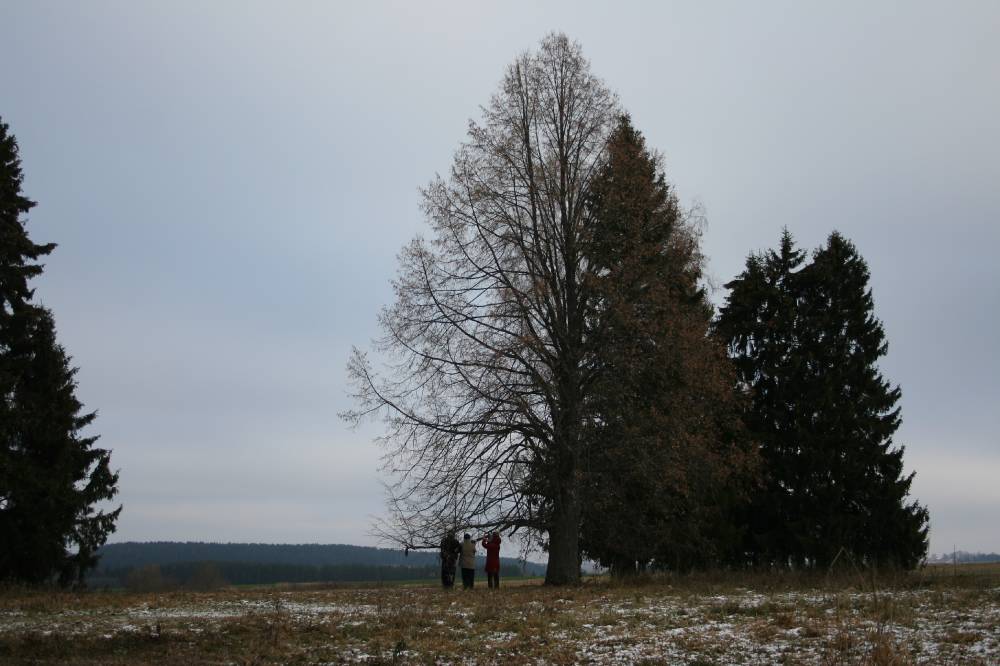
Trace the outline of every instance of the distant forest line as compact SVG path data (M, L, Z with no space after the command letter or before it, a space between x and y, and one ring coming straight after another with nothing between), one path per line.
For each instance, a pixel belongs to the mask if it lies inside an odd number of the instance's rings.
M106 545L100 549L98 567L88 575L88 584L95 587L126 587L152 590L173 587L210 588L224 585L323 582L355 582L436 579L440 571L437 552L403 552L398 550L338 544L278 544L178 542L127 542ZM544 575L545 565L511 558L501 558L501 576ZM486 560L479 556L476 569L482 570Z
M1000 553L990 552L990 553L959 551L952 553L943 553L929 556L927 561L932 564L955 563L989 563L1000 562Z

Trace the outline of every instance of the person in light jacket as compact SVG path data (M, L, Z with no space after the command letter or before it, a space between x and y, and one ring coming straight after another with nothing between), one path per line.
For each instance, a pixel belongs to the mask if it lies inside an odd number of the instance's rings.
M470 534L466 533L461 548L461 553L460 564L462 572L463 589L471 589L474 587L475 570L476 545L472 539Z
M499 589L500 557L500 549L501 539L498 532L492 532L488 536L483 538L482 545L486 552L486 560L485 569L488 579L488 585L490 589Z

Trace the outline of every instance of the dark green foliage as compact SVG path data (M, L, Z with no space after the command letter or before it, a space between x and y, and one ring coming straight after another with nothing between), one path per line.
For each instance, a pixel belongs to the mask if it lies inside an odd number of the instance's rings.
M712 311L701 285L702 266L697 229L685 219L655 157L646 150L644 140L625 116L609 141L609 160L593 183L588 201L595 221L586 252L596 275L588 287L592 296L591 341L595 348L594 386L588 408L594 416L588 431L591 441L585 463L586 493L581 544L586 555L623 574L649 564L676 569L706 566L724 559L735 538L726 515L753 457L736 445L736 407L732 390L732 374L722 346L708 335Z
M83 437L80 432L94 420L94 413L82 413L82 406L75 396L75 370L57 340L51 312L33 303L28 280L43 271L37 260L56 246L31 243L21 218L34 204L20 193L22 177L15 138L7 133L7 126L0 121L0 399L0 580L40 582L56 579L64 585L82 581L83 573L96 562L94 554L114 527L120 509L109 513L94 510L92 505L115 495L117 476L109 470L109 451L93 447L96 437Z
M0 317L7 318L13 316L12 310L30 300L33 292L28 286L28 280L42 272L43 268L37 261L40 257L47 255L55 248L55 244L36 245L29 239L23 225L22 216L35 206L34 202L23 196L21 189L23 179L15 136L8 133L8 126L0 120L0 311Z
M740 381L750 398L744 421L760 444L767 476L766 489L757 495L748 514L752 535L746 547L757 565L826 567L839 558L872 565L914 566L927 554L927 509L907 500L913 475L903 476L903 447L894 448L892 438L900 423L899 390L881 376L876 362L888 349L881 323L875 317L867 265L851 243L835 232L807 265L786 230L777 251L748 257L745 271L727 286L732 290L717 323L718 332L728 341Z

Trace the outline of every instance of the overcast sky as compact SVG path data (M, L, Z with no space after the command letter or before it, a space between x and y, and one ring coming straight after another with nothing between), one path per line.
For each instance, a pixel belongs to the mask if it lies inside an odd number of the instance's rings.
M58 242L35 293L55 314L61 340L80 368L78 396L100 415L95 427L120 473L122 513L113 541L167 539L371 544L370 517L383 511L373 427L352 433L335 415L347 405L344 368L351 344L364 346L375 333L378 308L389 300L398 249L423 228L417 189L447 170L454 150L514 57L557 29L580 41L596 73L616 91L651 146L666 154L668 174L686 205L700 201L709 217L703 245L719 285L740 272L747 252L774 246L786 225L805 248L816 248L834 228L853 240L870 265L876 307L891 344L882 371L902 388L903 424L898 434L917 498L931 508L931 551L1000 550L1000 365L996 346L1000 307L1000 2L859 2L515 3L53 2L0 0L0 114L20 142L26 195L38 201L27 228L35 242Z

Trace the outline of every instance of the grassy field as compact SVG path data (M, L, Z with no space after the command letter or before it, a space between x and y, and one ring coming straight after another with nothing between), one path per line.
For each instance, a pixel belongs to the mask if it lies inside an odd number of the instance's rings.
M0 593L0 662L43 664L116 664L437 663L880 664L1000 664L1000 565L931 566L916 574L875 579L857 574L834 578L770 575L656 577L624 583L594 578L579 587L550 589L530 580L493 592L480 585L470 593L414 586L231 589L207 593L138 594L118 592L62 593L10 590Z

